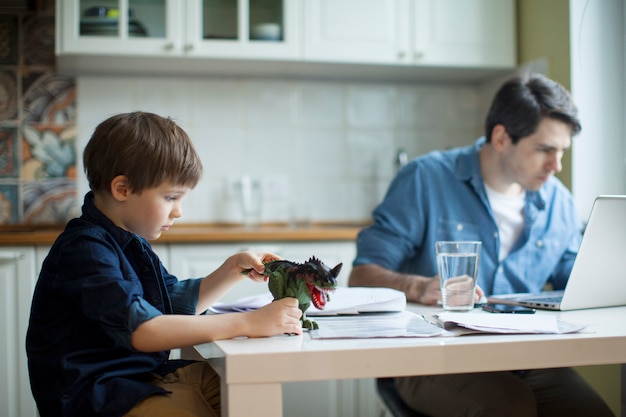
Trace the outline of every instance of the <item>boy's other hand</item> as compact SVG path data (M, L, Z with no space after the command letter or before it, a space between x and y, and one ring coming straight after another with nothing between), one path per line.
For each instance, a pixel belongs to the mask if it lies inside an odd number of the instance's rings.
M250 318L249 327L250 331L248 333L249 337L261 337L278 335L283 334L302 334L302 325L300 321L302 313L298 306L298 299L291 297L287 297L282 299L276 300L265 306L257 310L245 314Z

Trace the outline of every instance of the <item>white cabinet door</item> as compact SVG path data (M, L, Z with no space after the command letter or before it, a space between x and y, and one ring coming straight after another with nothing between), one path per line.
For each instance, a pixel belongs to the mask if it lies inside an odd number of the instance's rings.
M300 0L237 0L226 2L222 0L188 0L185 17L185 41L184 50L186 55L196 57L259 59L265 60L282 59L298 59L300 55Z
M250 244L243 243L223 244L174 244L170 246L170 265L169 272L182 279L203 277L216 269L230 256L238 252L249 250L254 251L266 251L274 253L285 259L297 262L304 262L312 256L316 256L330 267L342 262L343 266L338 279L340 285L346 286L351 268L351 264L355 256L356 250L353 242L322 242L318 243L308 242L304 243L284 242L261 242ZM267 285L244 279L231 289L220 301L230 302L246 296L267 292Z
M277 246L273 245L260 245L252 246L236 244L174 244L170 246L170 267L168 271L181 280L191 278L197 278L204 277L218 268L230 256L238 252L249 250L267 250L275 253ZM266 285L252 281L253 280L244 279L228 292L220 301L233 301L239 298L260 293L268 289Z
M23 417L38 416L36 406L31 393L29 380L25 347L25 340L29 317L32 294L36 278L35 265L35 249L28 247L0 248L0 415L10 417Z
M506 68L514 68L516 61L515 35L516 31L515 4L514 0L414 0L413 31L413 59L415 64L441 66L454 66Z
M304 35L304 59L310 61L361 63L391 63L402 62L405 58L404 45L408 35L403 32L403 21L408 17L400 15L400 0L307 0L304 4L303 21Z
M310 0L305 3L303 18L304 36L304 59L314 61L385 64L402 64L450 67L466 67L511 68L515 66L516 57L515 36L515 0Z
M56 2L56 53L63 54L126 56L174 56L183 54L182 15L185 3L174 0L147 0L143 1L131 0L66 0Z

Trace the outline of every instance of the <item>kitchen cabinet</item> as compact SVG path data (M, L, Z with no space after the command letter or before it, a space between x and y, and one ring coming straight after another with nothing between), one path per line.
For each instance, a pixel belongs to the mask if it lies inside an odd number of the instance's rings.
M327 75L342 78L366 78L403 80L430 79L462 79L473 80L496 76L516 67L515 0L186 0L68 0L57 3L56 44L58 72L69 75L96 74L157 74L182 75L297 76L301 77ZM105 16L89 16L100 10Z
M422 65L509 68L516 67L516 20L514 0L414 0L412 9L411 48L408 58L413 64Z
M406 15L402 16L401 1L395 0L308 0L304 3L303 22L303 52L305 60L316 61L356 63L402 63L400 40L401 36L399 24L402 18L409 19Z
M312 256L316 256L329 266L333 267L342 261L343 266L338 279L339 285L346 286L352 263L356 253L355 243L351 241L341 242L334 241L317 243L305 242L260 242L252 244L243 243L215 244L178 244L170 246L170 265L169 272L181 279L202 277L218 268L229 256L242 251L266 251L274 253L284 258L298 262L303 262ZM221 300L227 302L243 297L257 294L267 291L267 286L248 279L244 279L231 289Z
M35 403L31 393L29 381L25 348L25 340L29 317L32 294L36 280L36 263L35 248L29 247L13 247L9 248L0 248L0 304L1 308L0 327L0 415L10 417L34 417L38 415Z
M57 3L57 54L62 55L89 55L136 56L166 58L171 57L256 58L270 59L296 57L299 52L298 1L293 0L124 0L70 0Z
M303 27L304 60L335 62L458 67L497 67L512 68L516 65L515 40L515 5L513 0L310 0L305 3Z

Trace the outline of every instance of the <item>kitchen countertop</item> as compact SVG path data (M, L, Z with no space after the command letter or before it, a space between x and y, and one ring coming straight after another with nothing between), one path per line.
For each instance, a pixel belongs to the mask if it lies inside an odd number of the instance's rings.
M158 240L151 242L156 244L179 243L217 243L240 242L279 241L332 241L355 240L358 233L366 224L362 222L352 223L314 223L310 225L293 227L286 224L264 224L254 228L247 228L240 225L202 224L176 224L168 231L162 234ZM0 246L37 245L51 245L62 231L62 228L50 227L17 226L0 228Z

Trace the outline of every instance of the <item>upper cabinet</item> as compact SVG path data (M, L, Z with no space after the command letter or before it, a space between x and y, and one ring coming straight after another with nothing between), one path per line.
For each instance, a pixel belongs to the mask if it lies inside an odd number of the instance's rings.
M463 78L467 78L486 70L508 70L516 67L516 37L515 0L66 0L57 2L57 50L59 72L73 74L92 72L110 74L130 72L135 73L212 74L324 75L356 77L367 73L399 79L430 71L431 75L454 71ZM241 65L241 60L254 61L254 65Z
M514 67L516 63L514 0L307 0L304 4L304 60L336 62L411 65L481 67Z
M299 49L298 0L74 0L57 2L58 29L57 34L57 53L61 54L172 57L184 57L294 59L298 57Z
M412 63L425 65L508 68L514 67L517 63L516 42L516 17L514 0L413 0L411 9L412 23L409 27L411 36L410 49L407 59Z
M409 16L402 14L401 6L404 1L392 0L307 0L304 4L303 18L304 38L303 54L305 60L333 62L360 63L402 63L399 58L401 36L400 24L403 18L409 21Z
M265 59L297 59L300 53L299 0L188 0L185 17L186 27L186 43L184 47L191 54L203 57L211 57Z

